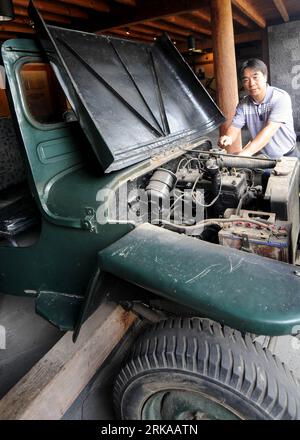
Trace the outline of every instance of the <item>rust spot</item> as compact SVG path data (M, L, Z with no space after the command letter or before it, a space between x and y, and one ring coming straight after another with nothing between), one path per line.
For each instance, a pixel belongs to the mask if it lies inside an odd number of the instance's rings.
M125 330L126 329L130 327L137 317L135 314L129 311L126 311L124 310L121 315L121 319L122 325L123 326Z

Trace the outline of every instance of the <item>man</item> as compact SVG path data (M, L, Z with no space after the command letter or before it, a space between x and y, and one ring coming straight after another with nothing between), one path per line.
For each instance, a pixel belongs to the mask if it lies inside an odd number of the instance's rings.
M230 153L246 156L252 156L260 153L274 159L284 156L292 156L299 157L296 148L296 135L294 129L292 106L290 96L284 91L278 88L269 86L267 82L268 72L267 67L261 60L253 58L243 63L240 72L240 77L244 88L247 94L240 102L237 107L235 115L230 126L227 130L225 135L220 137L218 145L226 150ZM244 148L232 146L244 126L247 126L252 139Z

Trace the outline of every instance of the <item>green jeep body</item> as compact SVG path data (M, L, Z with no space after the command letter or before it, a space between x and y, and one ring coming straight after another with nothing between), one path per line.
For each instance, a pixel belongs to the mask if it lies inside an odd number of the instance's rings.
M75 330L75 337L82 323L89 314L96 296L100 302L108 298L114 284L119 287L112 297L116 302L140 302L148 306L163 300L161 304L178 305L177 316L187 311L197 316L205 317L243 332L267 335L296 334L300 326L300 276L295 261L297 253L297 236L299 232L299 214L291 209L290 194L299 181L299 166L296 159L288 159L288 173L277 176L289 177L287 185L287 220L292 222L292 246L290 263L283 262L190 237L183 230L165 229L163 225L129 220L115 221L111 216L111 196L127 183L134 187L167 163L179 162L184 154L196 148L209 149L209 139L203 140L203 135L216 128L223 120L221 113L168 39L164 37L159 41L149 45L48 27L36 16L38 31L44 26L41 36L42 45L33 40L9 40L2 45L2 54L18 130L23 147L27 178L32 198L39 211L40 230L38 238L28 245L12 246L7 244L0 247L0 286L3 293L35 297L37 312L63 330ZM71 120L45 124L34 119L25 99L21 73L23 67L29 64L50 62L66 94L76 116L70 110ZM187 126L174 131L165 121L172 118L172 106L159 104L164 95L163 78L156 78L152 84L161 85L162 91L157 100L157 114L151 113L143 98L143 86L132 85L134 77L146 75L150 68L154 77L161 74L169 75L172 86L177 82L181 85L174 91L189 99L193 108L194 120L189 121L186 113L183 118ZM97 44L105 60L105 50L111 50L111 41L120 49L124 46L123 62L119 51L111 64L102 62L103 72L97 71L98 88L93 85L97 97L82 95L78 85L82 79L81 74L91 74L89 64L83 60L83 48L97 51ZM124 62L125 57L138 63L139 50L152 61L152 67L146 66L144 71L135 71L135 66ZM111 95L112 105L119 106L115 116L110 106L101 108L101 88ZM124 133L117 148L112 134L119 122ZM174 118L187 107L187 103L174 103ZM134 96L125 103L124 96L129 82ZM97 101L102 112L98 118L93 114ZM136 95L141 102L139 114L134 105ZM143 139L145 129L151 133L152 141ZM98 222L98 215L101 211L106 221ZM158 306L169 315L169 307ZM78 49L77 58L73 52L75 45ZM160 112L161 124L156 123ZM287 181L277 180L281 186ZM90 107L84 105L90 98ZM109 195L103 199L103 190ZM101 130L101 118L105 119ZM73 50L70 41L74 41Z

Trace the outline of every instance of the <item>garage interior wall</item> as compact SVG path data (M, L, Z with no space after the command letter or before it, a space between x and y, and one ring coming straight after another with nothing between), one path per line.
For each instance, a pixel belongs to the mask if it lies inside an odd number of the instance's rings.
M268 28L269 38L270 70L271 81L272 85L283 89L290 94L293 104L295 129L299 137L300 133L300 108L299 104L300 100L300 40L299 36L300 32L300 21L293 21L293 22L272 26Z

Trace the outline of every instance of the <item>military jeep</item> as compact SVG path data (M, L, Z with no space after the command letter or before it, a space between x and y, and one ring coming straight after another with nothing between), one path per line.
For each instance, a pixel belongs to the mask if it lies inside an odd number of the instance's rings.
M17 138L8 127L2 129L1 218L0 242L1 292L36 298L36 312L63 330L73 330L75 342L82 324L101 301L113 300L132 310L149 323L138 337L115 382L115 416L125 419L300 419L300 394L298 381L279 359L255 340L257 336L298 335L300 326L299 222L299 164L296 158L279 159L236 157L218 150L207 136L224 121L224 116L166 35L149 44L69 30L47 25L31 3L30 11L38 38L8 40L1 47Z

